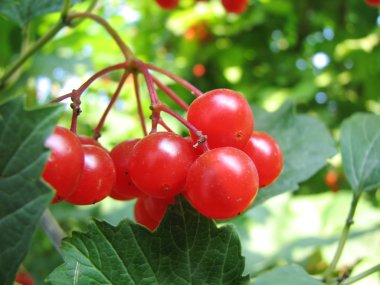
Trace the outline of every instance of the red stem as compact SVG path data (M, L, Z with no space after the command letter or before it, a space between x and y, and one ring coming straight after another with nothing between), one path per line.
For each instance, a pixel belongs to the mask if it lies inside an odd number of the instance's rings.
M165 85L155 77L153 75L152 78L155 84L163 91L175 102L185 111L187 111L189 106L180 98L178 96L175 92Z
M142 128L145 137L148 134L147 131L145 120L142 108L141 99L137 74L135 73L132 74L133 79L135 92L139 116Z
M148 91L151 101L151 105L150 107L152 111L152 115L151 118L152 122L152 126L151 133L153 133L157 131L158 121L159 123L160 117L160 110L156 107L161 104L157 94L151 74L150 74L148 69L144 63L138 60L134 60L138 68L143 75L145 79L147 85Z
M60 102L64 100L73 96L78 97L82 96L81 95L88 87L90 85L98 78L107 73L115 70L128 68L129 64L125 62L123 63L118 64L111 66L110 66L96 73L89 78L80 88L69 93L61 96L51 101L51 103L55 103Z
M155 111L161 112L160 111L166 112L175 118L188 128L190 131L197 135L198 139L197 143L193 146L197 148L200 144L204 151L206 151L210 150L210 149L207 142L207 136L203 135L201 131L199 130L189 122L183 118L178 114L166 106L161 103L157 106Z
M121 80L120 80L116 90L111 99L99 122L97 126L93 132L93 136L96 141L101 135L101 133L100 132L103 126L107 116L114 104L119 96L121 90L127 78L128 78L129 72L125 71L122 76Z
M189 82L171 73L163 69L150 64L146 64L146 67L150 69L154 70L163 74L167 76L175 81L180 84L191 92L194 96L198 97L202 95L203 93Z
M174 132L162 119L161 117L159 120L159 124L163 127L169 132L175 133Z
M72 19L79 18L89 18L95 21L106 29L106 30L112 37L121 50L127 62L130 62L135 58L133 54L126 44L123 41L117 32L110 26L108 22L101 17L91 13L87 12L82 12L84 13L73 13L68 15L66 19L67 21L71 21Z

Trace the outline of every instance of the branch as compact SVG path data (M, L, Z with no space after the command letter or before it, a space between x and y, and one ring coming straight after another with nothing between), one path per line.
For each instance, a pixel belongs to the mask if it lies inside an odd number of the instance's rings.
M323 275L325 281L326 280L327 280L335 269L339 260L341 256L346 242L349 234L350 228L354 222L353 220L358 203L359 202L362 191L357 191L359 192L354 192L349 212L347 217L346 222L341 234L337 249L333 258L333 259Z
M52 214L48 209L46 209L43 214L40 221L40 225L41 227L52 242L54 247L59 254L61 254L61 252L60 248L62 239L66 237L66 235L62 228L60 226L57 221Z
M355 282L360 280L378 271L380 271L380 264L377 264L377 265L355 276L345 280L345 281L340 284L343 285L347 285L355 283Z

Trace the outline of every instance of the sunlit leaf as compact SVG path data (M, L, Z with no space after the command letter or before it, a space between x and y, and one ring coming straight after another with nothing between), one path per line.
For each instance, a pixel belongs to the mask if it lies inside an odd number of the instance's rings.
M341 147L344 171L352 187L356 191L368 191L376 189L380 186L380 116L368 114L355 114L344 122L342 125L341 136Z

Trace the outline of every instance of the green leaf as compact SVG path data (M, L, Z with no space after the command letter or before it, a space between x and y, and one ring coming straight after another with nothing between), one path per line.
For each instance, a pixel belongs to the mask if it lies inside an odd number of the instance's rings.
M14 277L28 249L31 238L42 213L51 200L53 194L49 188L40 178L48 153L43 144L46 138L51 132L61 112L61 107L51 106L33 110L24 110L23 98L18 97L0 105L0 226L0 284L13 284Z
M11 20L18 24L19 26L23 26L33 19L39 16L54 12L60 11L63 5L64 0L2 0L0 3L0 14L7 16Z
M241 245L233 226L229 225L218 228L213 220L207 219L194 210L183 198L178 198L176 205L170 207L157 231L152 233L147 229L128 220L124 220L116 228L104 222L96 221L90 225L87 233L74 232L72 237L63 241L62 250L65 263L56 269L49 277L49 281L53 284L158 284L229 284L234 285L243 282L244 259L241 255Z
M369 114L362 114L355 114L343 122L341 130L341 148L344 171L347 178L355 191L370 191L380 187L380 116Z
M294 105L290 102L286 102L280 109L273 113L269 113L260 109L254 110L256 126L255 129L267 132L277 140L283 152L284 162L283 170L279 178L271 185L259 191L254 204L258 204L263 202L268 199L280 194L297 190L299 183L305 181L313 175L327 163L327 159L336 153L335 143L328 130L321 121L308 115L302 115L294 113Z
M253 285L272 285L276 284L287 285L323 285L323 283L313 278L301 267L297 265L291 265L282 267L273 270L260 275L253 283Z

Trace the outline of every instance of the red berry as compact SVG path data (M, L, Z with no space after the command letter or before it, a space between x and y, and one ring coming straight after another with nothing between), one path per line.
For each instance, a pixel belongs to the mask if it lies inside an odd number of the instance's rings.
M82 145L93 145L97 146L102 147L100 143L94 139L90 137L82 135L78 135L78 137Z
M184 186L188 169L196 157L195 152L191 145L183 138L177 134L166 132L157 132L149 135L140 140L135 146L132 151L128 165L130 177L139 190L146 194L156 198L168 198L173 197L182 191Z
M31 275L29 273L25 272L20 272L16 274L15 282L16 282L22 285L33 285L35 284L33 279Z
M143 196L143 194L135 185L131 179L129 174L128 163L130 159L131 152L136 143L140 140L138 139L133 139L122 142L117 145L111 150L110 155L113 161L115 166L116 176L116 184L112 190L111 197L123 197L122 200L130 200L139 197Z
M143 225L152 231L156 229L160 222L152 218L149 214L146 209L145 204L143 199L138 199L135 205L134 212L135 219L137 223Z
M207 141L211 149L212 148L229 146L239 148L243 148L246 144L252 133L254 128L254 118L250 107L246 99L240 93L226 89L216 89L206 93L194 100L189 107L187 117L188 121L201 131L205 135L207 135ZM191 133L194 142L197 140L196 134Z
M78 185L74 192L67 199L68 202L78 205L88 205L96 203L102 200L110 194L115 183L116 177L115 169L112 160L107 151L100 147L92 145L83 145L84 159L84 168Z
M324 181L327 187L328 186L331 190L333 192L337 192L340 190L339 179L339 175L337 171L333 169L329 169L325 176Z
M242 13L247 9L248 5L248 0L222 0L222 4L227 12L235 13L238 14Z
M258 176L256 168L251 159L242 151L238 149L230 147L223 147L210 150L199 157L190 168L187 177L185 195L194 208L206 217L216 219L227 219L232 218L246 210L252 202L259 188Z
M57 126L52 134L47 139L45 142L45 146L51 149L51 153L45 166L42 176L42 178L56 190L56 194L52 203L62 201L72 194L79 181L84 166L83 151L80 142L77 136L69 130L63 127Z
M281 172L283 165L283 159L282 152L277 142L269 135L263 132L254 132L243 150L248 154L255 164L258 172L259 177L259 181L260 187L265 187L271 184L277 179Z
M144 198L145 208L150 216L155 220L159 222L161 222L162 219L166 211L169 204L173 204L174 202L174 198L166 199L159 199L148 196Z
M156 3L163 9L168 9L168 10L176 8L178 6L179 0L156 0Z
M370 6L380 6L380 0L365 0L366 3Z

